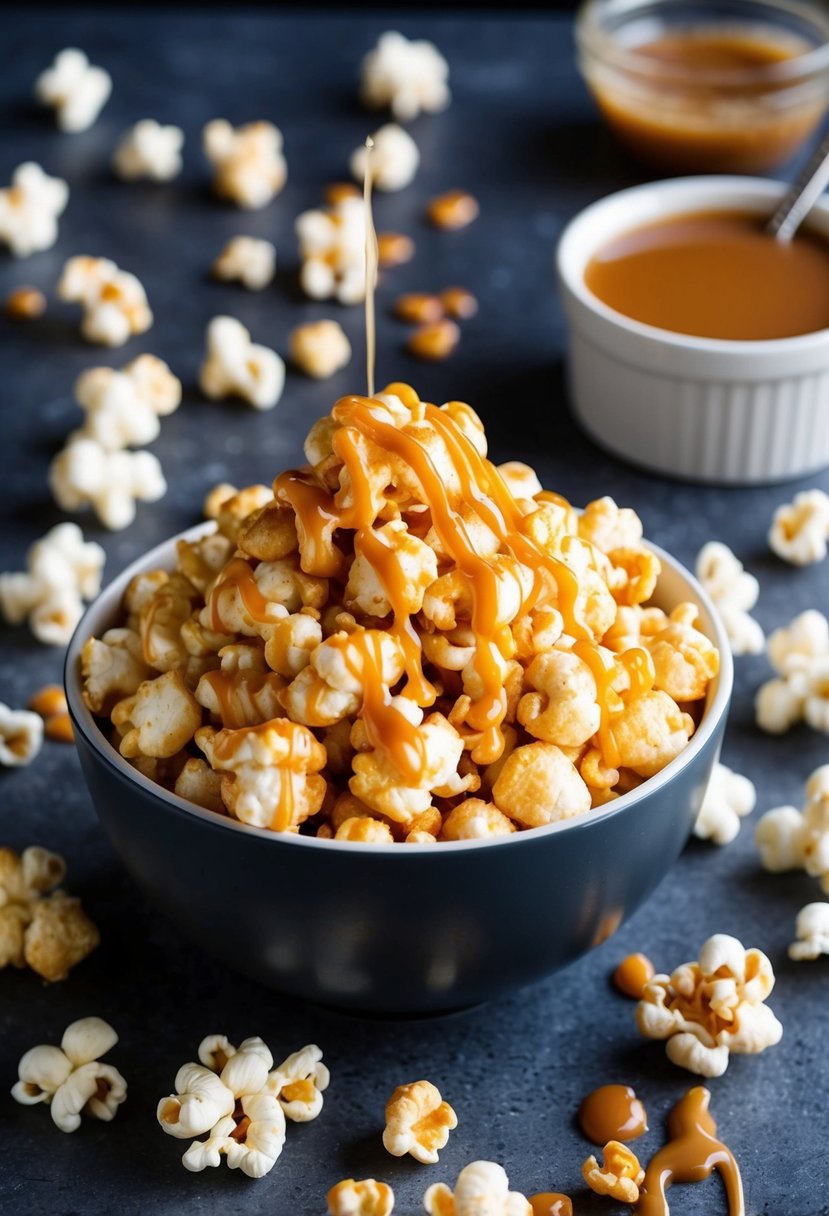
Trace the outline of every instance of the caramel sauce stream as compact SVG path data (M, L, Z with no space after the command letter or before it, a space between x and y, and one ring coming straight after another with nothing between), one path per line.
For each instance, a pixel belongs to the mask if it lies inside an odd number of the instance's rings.
M691 1183L705 1180L715 1169L720 1173L726 1190L729 1216L745 1216L744 1197L739 1167L731 1150L716 1137L717 1125L709 1111L710 1091L702 1086L696 1086L688 1091L671 1112L668 1120L669 1142L655 1154L648 1165L636 1208L637 1216L670 1216L666 1193L672 1183Z
M366 153L363 196L364 200L366 232L365 268L366 284L365 309L367 396L374 397L374 386L376 351L376 327L375 294L378 266L378 247L376 231L373 220L371 197L372 189L372 167L374 144L374 139L370 135L365 142Z

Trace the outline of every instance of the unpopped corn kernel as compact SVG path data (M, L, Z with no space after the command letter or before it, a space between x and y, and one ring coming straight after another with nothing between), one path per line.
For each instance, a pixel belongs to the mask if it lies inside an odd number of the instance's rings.
M440 361L449 357L457 346L460 339L460 331L455 322L445 318L436 322L422 325L410 336L407 345L409 353L420 359L428 361Z
M401 320L418 325L435 323L441 320L444 315L444 305L438 296L422 292L409 292L398 297L394 305L394 315Z
M643 953L635 953L625 957L619 964L613 974L613 981L617 989L626 996L636 1000L641 1000L643 995L645 986L653 977L656 972L652 962Z
M479 306L476 298L471 292L462 287L451 287L443 290L440 294L440 301L447 315L458 320L464 320L469 319L477 314Z
M415 243L410 237L399 233L378 233L377 240L378 264L380 269L390 268L408 263L414 257L415 249Z
M449 191L430 200L426 212L427 218L435 227L445 230L457 230L466 227L478 217L480 210L477 200L470 194L463 190L457 189Z
M45 296L39 289L29 286L22 286L12 291L6 298L5 307L6 316L14 320L33 320L43 315L47 307L47 301Z

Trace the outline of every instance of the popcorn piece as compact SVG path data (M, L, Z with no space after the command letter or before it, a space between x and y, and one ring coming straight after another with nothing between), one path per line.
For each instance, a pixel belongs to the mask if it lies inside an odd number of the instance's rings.
M631 1149L617 1141L612 1140L602 1149L603 1161L601 1168L594 1154L588 1157L582 1167L583 1178L592 1191L600 1195L608 1196L620 1202L634 1206L639 1198L639 1188L644 1180L645 1172L636 1156Z
M61 857L38 847L29 847L20 857L11 849L0 849L0 966L30 967L48 981L56 982L65 978L69 971L99 944L99 935L95 926L82 911L79 900L71 898L61 891L55 891L46 899L47 893L60 883L65 873L65 863Z
M91 505L102 524L112 530L122 530L134 521L137 501L157 502L166 492L167 486L158 459L151 452L108 451L94 439L78 438L69 443L54 459L49 469L49 483L58 506L67 511L77 511Z
M757 726L770 733L783 733L803 719L813 729L829 733L829 621L817 610L808 610L797 617L786 627L773 632L768 641L769 660L780 676L767 682L758 690L755 700Z
M11 320L33 320L43 315L47 307L47 301L45 295L35 287L23 286L14 290L7 296L5 304L5 313Z
M276 719L253 728L216 731L209 726L196 731L195 739L213 769L225 773L222 783L222 797L230 813L244 822L277 831L297 830L298 825L320 809L326 790L325 779L317 775L326 762L325 750L305 727L284 719Z
M335 298L342 304L360 303L365 297L366 283L365 253L366 231L366 209L361 197L345 197L339 202L328 207L304 212L297 219L295 227L298 239L301 261L300 284L307 297L320 300Z
M615 986L622 994L638 1001L642 998L644 992L645 984L651 980L655 973L655 969L649 958L644 954L637 952L624 957L616 968L612 977Z
M47 69L38 76L35 85L35 91L38 101L55 108L57 124L61 130L69 132L81 132L92 126L110 95L112 84L111 77L104 69L91 65L86 55L78 49L68 48L58 53L51 68Z
M209 491L204 500L202 510L204 517L210 520L218 520L222 505L239 493L238 488L230 483L223 482L217 484ZM270 494L265 486L265 493Z
M97 543L84 541L80 528L72 523L63 523L54 527L30 547L27 556L25 573L0 573L0 612L10 624L18 624L27 618L30 629L37 639L45 644L66 646L83 612L82 599L91 600L99 593L105 556L104 551Z
M43 687L36 692L30 700L28 708L37 714L42 718L46 719L68 712L68 705L62 685L52 684Z
M98 929L83 911L80 900L58 890L47 898L39 900L32 905L32 919L25 932L24 945L24 956L26 964L48 982L60 982L66 978L70 970L95 949L101 940Z
M48 738L54 741L71 743L74 742L74 732L68 712L52 716L45 722L45 733Z
M509 1180L502 1166L491 1162L475 1161L463 1168L459 1174L453 1191L445 1183L436 1183L428 1188L424 1197L424 1207L429 1216L477 1216L484 1213L493 1216L533 1216L531 1205L524 1195L509 1190Z
M113 157L113 167L116 174L126 180L148 178L157 181L168 181L178 176L182 168L181 150L184 142L184 134L180 127L172 125L162 125L150 118L138 122L121 137Z
M426 211L426 217L433 226L445 230L456 230L466 227L478 217L480 210L477 200L466 191L455 189L433 198L429 201Z
M648 777L661 770L685 748L695 728L694 719L688 714L683 712L667 693L655 690L629 701L614 720L613 730L619 757L619 765L631 769L641 777Z
M131 335L147 332L154 319L143 287L135 275L122 270L111 260L78 255L68 260L64 266L57 288L59 299L82 304L84 315L81 325L81 335L89 341L115 347L124 344Z
M176 1093L160 1100L157 1110L158 1121L166 1134L185 1139L206 1133L222 1119L230 1115L234 1109L235 1099L231 1091L210 1068L188 1062L179 1070L175 1079Z
M370 155L366 146L362 145L355 150L350 159L350 171L356 180L362 182L370 167L373 186L380 191L393 192L406 187L413 181L419 165L420 157L417 145L408 132L395 123L388 123L376 131L372 137L373 145Z
M797 915L796 924L796 941L789 946L788 951L789 957L796 961L813 960L823 955L829 954L829 903L821 902L814 902L803 907Z
M386 1105L386 1125L383 1135L383 1145L391 1155L398 1157L408 1154L423 1164L434 1164L439 1160L438 1152L448 1141L450 1131L457 1126L457 1117L451 1106L443 1100L437 1087L425 1080L398 1086Z
M516 748L510 753L492 789L492 797L496 807L511 819L526 827L540 826L572 817L590 809L591 799L586 785L567 756L556 745L540 742Z
M301 325L293 330L290 337L290 352L292 361L306 374L317 379L327 379L347 365L350 361L352 352L350 344L341 326L335 320L322 320L318 322Z
M312 1043L287 1057L268 1077L267 1089L277 1100L285 1116L293 1122L307 1122L317 1118L323 1106L323 1091L328 1087L330 1080L329 1070L322 1062L322 1050Z
M10 187L0 190L0 243L6 244L14 257L22 257L51 248L58 239L58 218L67 206L69 191L66 181L49 176L35 162L26 162L15 169ZM20 312L22 297L17 293L17 315L36 316L45 310L45 300L41 295L39 300L30 295L25 313ZM31 293L35 289L22 289ZM38 311L32 311L33 303ZM11 299L7 304L7 311L11 303Z
M285 365L278 354L265 346L253 344L248 330L237 320L228 316L217 316L210 322L207 332L207 357L201 368L199 384L206 396L215 399L233 395L241 398L257 409L271 409L278 403L284 387Z
M215 170L214 190L217 194L246 209L264 208L282 189L287 177L287 168L282 149L282 133L271 122L261 121L235 127L225 120L217 118L206 125L202 133L204 151Z
M727 1068L730 1052L756 1054L779 1042L783 1028L764 1002L774 986L774 973L769 959L758 949L745 950L739 940L720 933L708 939L701 948L699 961L683 964L670 975L655 975L645 986L643 998L637 1006L636 1015L640 1032L647 1037L666 1040L666 1052L672 1062L700 1075L712 1077L722 1075Z
M117 703L112 712L112 722L124 733L120 745L121 754L128 759L138 756L165 758L174 756L190 741L201 724L201 708L186 685L179 671L169 671L155 679L145 680L133 695Z
M658 629L642 641L648 651L654 666L654 686L678 702L701 700L705 695L710 682L719 672L719 655L714 644L694 626L699 613L695 604L685 603L677 606L671 613L662 629ZM614 550L610 559L615 561L620 551Z
M806 783L804 808L802 813L790 806L779 807L765 813L758 823L755 836L764 868L775 873L802 867L811 876L820 878L825 891L829 892L829 764L815 769Z
M424 40L411 41L398 32L387 32L381 36L375 49L364 57L361 67L361 98L365 105L373 109L389 107L397 120L403 122L412 120L421 112L437 112L447 107L450 101L448 82L448 64L433 44Z
M27 765L35 759L41 749L43 737L43 721L37 714L26 710L13 710L0 701L0 765L8 767L19 767Z
M768 539L772 551L784 560L795 565L808 565L822 560L826 557L829 538L829 495L819 489L811 489L797 494L791 504L784 504L775 511Z
M226 813L221 796L221 775L212 771L205 761L191 758L186 762L175 780L174 791L178 796L217 813Z
M477 300L473 294L463 287L451 287L443 290L440 294L440 301L447 315L458 320L470 319L477 314L479 306ZM508 463L517 465L521 462L509 462ZM501 471L505 466L500 466Z
M391 1187L385 1183L370 1179L356 1181L351 1177L338 1183L327 1192L327 1203L329 1216L390 1216L394 1207L394 1195Z
M447 358L452 354L460 339L460 331L456 323L445 318L436 322L420 326L410 337L407 343L407 349L413 356L428 361L439 361Z
M696 574L718 611L735 655L760 653L764 647L764 637L761 626L748 614L758 600L759 584L756 578L745 570L742 564L727 546L719 542L710 542L701 549L697 559Z
M19 1080L10 1092L20 1104L32 1105L44 1102L49 1105L53 1121L63 1132L74 1132L80 1125L82 1113L103 1121L111 1121L128 1095L126 1081L113 1066L100 1062L99 1057L106 1054L118 1041L118 1035L108 1023L97 1017L86 1017L71 1024L65 1031L60 1048L46 1044L31 1049L21 1058L18 1068Z
M136 693L141 684L150 677L151 669L144 659L141 638L134 630L122 628L108 630L101 639L89 638L81 651L82 695L87 706L94 714L109 714L117 702Z
M729 844L739 832L741 818L751 813L756 805L756 788L748 778L737 773L721 763L716 763L693 829L694 835L700 839L709 839L719 845Z
M564 651L552 650L536 656L526 669L525 680L534 691L522 696L517 708L517 719L533 737L563 747L579 747L590 739L599 728L601 715L597 699L596 682L587 664L575 654Z
M460 840L485 839L495 836L509 835L517 830L515 824L494 805L477 798L469 798L453 808L442 824L442 840Z
M212 266L212 272L215 278L224 281L238 281L250 291L260 291L270 284L274 277L276 268L276 248L270 241L247 236L236 236L230 240Z
M181 383L172 373L166 363L152 355L145 354L132 361L120 371L104 367L87 369L75 383L75 398L86 414L84 427L71 438L89 438L108 451L116 451L129 446L140 446L154 441L160 432L159 417L174 413L181 401Z

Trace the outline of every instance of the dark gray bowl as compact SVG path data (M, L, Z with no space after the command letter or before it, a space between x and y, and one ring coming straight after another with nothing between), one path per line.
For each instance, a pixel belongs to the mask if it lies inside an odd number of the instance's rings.
M710 602L694 579L666 554L654 547L664 567L655 601L668 610L683 599L699 604L703 629L721 650L721 670L697 733L677 760L632 793L571 821L489 842L456 842L433 845L363 845L270 833L200 808L159 787L132 768L107 741L80 696L79 655L85 639L117 624L126 583L139 571L173 565L175 537L120 574L87 611L68 649L65 678L80 760L96 811L122 862L145 893L180 930L229 966L281 991L334 1007L388 1014L431 1014L472 1005L558 969L609 937L661 881L687 841L720 747L730 699L733 671L729 645ZM205 526L182 535L201 535Z

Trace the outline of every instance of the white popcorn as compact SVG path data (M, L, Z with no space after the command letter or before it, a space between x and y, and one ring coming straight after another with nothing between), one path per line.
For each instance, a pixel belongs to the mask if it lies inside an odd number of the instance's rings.
M162 125L151 119L145 119L140 121L122 135L113 157L113 167L116 174L124 180L147 178L157 181L170 181L181 172L182 164L181 150L184 142L184 132L176 125Z
M270 122L260 121L234 128L227 120L217 119L205 125L202 134L204 151L216 170L214 188L218 194L247 209L257 209L265 206L284 186L287 176L287 168L282 149L282 136L280 130Z
M292 361L304 372L313 378L322 379L329 378L348 364L352 353L349 341L341 326L335 320L322 320L317 322L302 325L293 330L290 337L290 353Z
M73 436L92 439L108 451L117 451L125 447L150 443L158 436L160 430L159 417L171 414L180 405L182 391L180 382L163 361L146 353L119 370L103 367L92 368L82 373L75 385L76 401L86 413L85 425Z
M389 107L398 121L410 121L422 111L434 113L447 107L451 97L448 86L448 64L432 43L424 40L410 40L398 32L386 32L381 36L375 49L364 57L361 67L361 97L364 103L371 108Z
M749 615L759 596L759 584L756 578L745 570L742 564L727 546L719 542L708 542L699 553L696 566L696 574L717 609L735 655L762 653L765 639L760 624Z
M10 187L0 190L0 242L6 245L15 257L22 257L51 248L58 238L58 218L67 206L69 191L66 181L48 176L39 165L33 162L26 162L15 169Z
M206 396L215 399L233 395L241 398L257 409L271 409L279 402L284 386L285 364L276 352L264 346L252 343L249 331L237 320L228 316L217 316L211 321L207 330L207 357L202 365L199 384Z
M829 622L823 614L815 610L808 610L797 617L786 627L773 631L768 640L768 657L779 676L762 685L755 696L755 713L758 726L769 733L778 734L783 733L802 720L814 729L829 734Z
M754 784L746 777L733 771L722 763L716 763L693 830L694 835L701 839L709 839L721 846L731 842L739 832L741 818L751 813L756 803L756 792Z
M788 947L789 957L796 961L813 960L820 956L829 954L829 902L814 902L803 907L797 915L795 931L797 940Z
M276 1097L285 1116L295 1122L307 1122L316 1118L323 1108L323 1091L329 1086L330 1074L328 1069L322 1062L322 1051L318 1046L311 1044L292 1054L270 1073L267 1080L267 1090Z
M65 1031L60 1048L49 1045L38 1046L25 1053L18 1066L19 1079L11 1094L20 1104L31 1105L43 1102L49 1103L53 1121L63 1132L74 1132L80 1124L83 1113L103 1121L111 1121L127 1095L126 1081L114 1067L100 1062L99 1057L105 1055L118 1041L118 1036L109 1024L97 1017L87 1017L73 1023Z
M366 281L365 254L366 232L366 209L361 197L345 197L329 207L304 212L297 219L295 225L302 262L300 284L305 294L314 299L336 298L342 304L355 304L365 299Z
M476 1161L463 1168L459 1174L453 1191L444 1183L433 1184L427 1190L424 1197L424 1207L429 1216L507 1216L532 1216L531 1205L524 1195L509 1190L509 1180L502 1166L492 1162Z
M100 590L105 555L101 546L93 542L85 542L81 531L75 523L64 523L54 527L32 546L27 555L25 572L0 574L0 612L10 624L18 624L28 617L29 627L36 638L47 645L67 645L83 611L82 599L93 599Z
M161 1100L158 1105L157 1114L158 1121L166 1133L178 1138L188 1138L206 1133L221 1120L232 1113L235 1103L234 1095L209 1068L189 1062L180 1068L175 1079L175 1094Z
M377 190L391 192L405 188L413 181L419 165L420 157L417 145L408 132L395 123L389 123L377 130L372 137L374 146L370 153L363 144L353 152L349 163L352 176L361 183L370 167L372 183Z
M103 525L112 530L121 530L133 522L136 512L136 501L157 501L165 494L167 487L158 459L150 452L107 451L93 439L77 438L55 457L49 470L49 483L57 503L64 510L77 511L91 505Z
M820 878L824 891L829 892L829 764L815 770L806 783L804 808L802 813L792 806L778 807L765 813L758 823L755 836L764 868L775 873L802 867L810 876Z
M7 767L19 767L27 765L35 758L41 749L43 738L43 720L38 714L25 710L14 710L0 701L0 765Z
M270 241L247 236L236 236L230 240L212 267L212 272L215 277L223 281L238 281L249 290L255 291L263 290L274 278L276 266L276 248Z
M80 333L89 341L109 346L123 345L131 335L146 332L152 324L153 318L142 283L132 274L122 270L111 260L78 255L66 261L57 287L58 297L65 301L81 303L84 310Z
M808 565L822 560L826 557L829 538L829 496L819 488L797 493L792 503L782 505L775 511L768 539L772 551L784 560L796 565Z
M51 68L44 70L36 80L35 89L37 100L55 108L57 123L61 130L69 132L80 132L89 128L95 121L110 95L112 84L111 77L104 69L91 65L86 55L78 49L69 48L58 53Z

